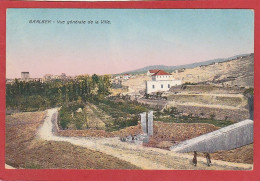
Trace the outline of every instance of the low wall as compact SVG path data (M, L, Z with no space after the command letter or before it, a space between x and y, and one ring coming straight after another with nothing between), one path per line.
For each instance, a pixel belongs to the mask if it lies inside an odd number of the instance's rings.
M202 152L208 152L210 153L215 152L221 150L229 150L233 149L249 144L253 143L253 121L248 119L220 129L204 135L188 140L185 141L171 147L170 149L171 151L180 152L191 152L195 151Z
M205 107L201 106L183 105L174 105L170 107L176 107L179 112L183 112L184 116L185 114L187 115L192 114L192 116L203 118L211 118L212 115L215 115L214 119L217 120L230 120L236 122L250 118L250 115L248 110L243 108L239 109L231 109L223 108Z
M152 108L156 108L163 109L168 103L168 101L160 100L156 100L144 99L142 98L137 100L138 103L147 105Z
M169 95L167 98L168 101L173 101L177 103L192 103L214 105L230 106L239 107L245 107L247 104L247 98L241 95L234 96L230 95L231 96L226 96L210 94L206 95L192 94L171 94L173 95Z
M222 86L212 85L180 85L182 86L171 87L170 91L173 92L179 92L184 93L182 92L195 93L203 93L220 94L240 94L244 92L244 90L243 88L233 87Z

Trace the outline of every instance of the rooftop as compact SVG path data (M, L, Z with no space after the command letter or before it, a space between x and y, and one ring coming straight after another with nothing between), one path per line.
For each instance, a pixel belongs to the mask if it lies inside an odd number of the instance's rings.
M158 70L157 72L152 75L152 76L163 75L172 75L162 70Z

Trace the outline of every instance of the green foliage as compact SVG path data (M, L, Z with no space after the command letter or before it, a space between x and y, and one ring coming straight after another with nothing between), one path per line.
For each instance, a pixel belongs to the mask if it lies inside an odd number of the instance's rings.
M61 108L59 112L59 124L62 129L67 129L70 122L72 118L71 114L68 108L69 107L65 107L65 106Z
M76 102L75 102L68 104L64 104L59 111L59 124L62 129L69 129L67 128L71 125L73 125L77 128L75 129L83 129L83 126L86 121L85 119L84 112L76 112L79 108L83 109L84 108L84 104L79 104Z
M40 164L36 163L26 163L24 166L24 168L29 169L42 169L42 166Z
M133 118L125 120L116 119L113 124L114 127L111 128L111 130L118 130L126 127L133 126L137 125L138 123L138 116L134 116Z
M197 83L186 82L182 85L197 85Z
M74 118L74 122L76 129L83 129L83 126L86 121L85 121L84 117L84 113L75 113Z
M210 117L211 120L215 120L216 115L215 114L211 114Z
M34 111L46 109L51 107L60 106L64 104L64 103L69 104L70 102L77 101L80 103L93 100L99 100L110 94L110 76L106 75L100 76L94 74L92 77L86 76L78 76L75 80L57 81L42 82L38 81L29 81L27 82L15 80L14 84L6 84L6 105L7 109L14 109L24 111Z
M249 88L244 91L244 95L247 95L248 94L252 96L254 95L254 88Z
M113 118L113 120L112 124L107 124L106 126L108 131L112 131L121 129L129 126L133 126L138 124L138 114L149 110L145 107L137 103L124 101L122 102L116 102L106 99L105 99L93 103L99 108L108 114Z
M167 109L166 111L162 112L155 112L154 116L154 120L159 121L166 122L183 123L205 123L212 124L218 127L224 127L235 123L233 122L228 120L228 117L226 116L225 120L216 120L214 114L211 115L211 118L203 118L191 116L192 115L186 116L182 115L177 116L173 116L169 115L169 113Z
M116 116L119 112L123 113L118 116L123 116L126 114L138 114L149 110L145 107L137 103L131 102L114 102L107 99L104 99L94 103L97 105L103 110L108 113L112 115L112 117Z

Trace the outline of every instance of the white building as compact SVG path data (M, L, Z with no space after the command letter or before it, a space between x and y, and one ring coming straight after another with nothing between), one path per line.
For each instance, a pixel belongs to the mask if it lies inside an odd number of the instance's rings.
M128 80L130 77L130 75L128 74L124 74L123 77L123 79Z
M181 85L181 80L174 80L174 79L173 75L169 74L162 70L158 70L157 72L152 75L152 80L150 81L146 81L146 93L149 94L155 92L159 92L168 91L172 86L176 86Z

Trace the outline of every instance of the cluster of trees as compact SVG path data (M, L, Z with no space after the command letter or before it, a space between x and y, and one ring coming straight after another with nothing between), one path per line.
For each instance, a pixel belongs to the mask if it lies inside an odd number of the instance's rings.
M63 81L59 80L46 82L34 81L30 81L28 82L15 80L14 84L6 84L6 105L7 109L25 111L29 111L44 110L44 109L56 106L60 106L64 104L68 104L69 102L78 101L79 103L89 101L97 101L103 99L105 96L110 94L110 86L111 88L110 80L110 76L107 75L101 76L95 74L91 76L78 76L73 80L69 80Z
M70 103L66 105L63 105L59 111L59 126L63 129L68 129L69 126L73 126L76 129L82 129L87 126L87 122L85 112L83 111L84 108L84 104L77 102L73 102L75 103ZM78 112L76 111L80 109L82 110L82 111Z
M137 103L129 101L123 101L117 102L116 100L112 101L108 99L103 99L105 100L101 100L98 102L94 102L95 105L113 118L112 120L112 124L106 125L108 131L112 131L121 129L130 126L134 126L138 124L138 120L139 120L138 114L148 111L149 110L145 107Z

